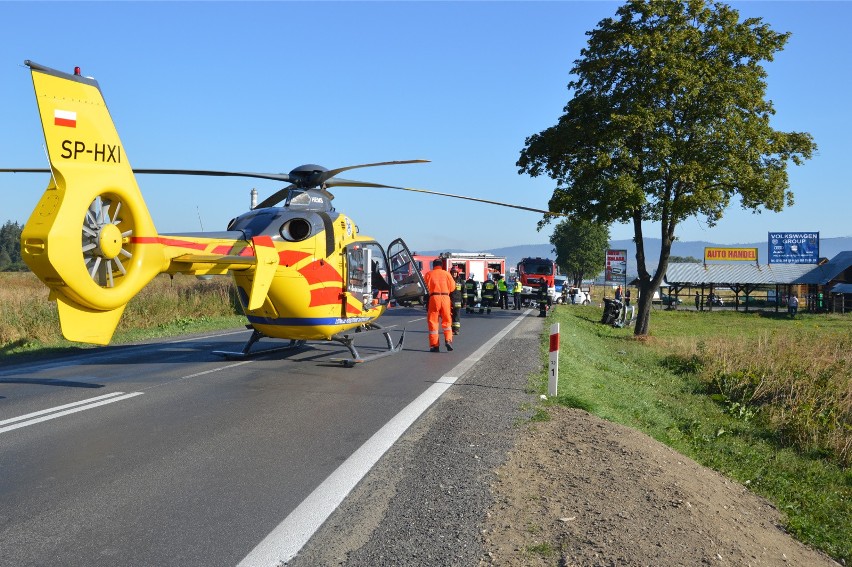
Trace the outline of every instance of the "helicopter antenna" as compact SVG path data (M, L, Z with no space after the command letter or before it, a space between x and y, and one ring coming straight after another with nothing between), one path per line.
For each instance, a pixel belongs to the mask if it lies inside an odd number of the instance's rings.
M200 212L200 208L197 204L197 211L200 227L201 231L204 232L203 224Z

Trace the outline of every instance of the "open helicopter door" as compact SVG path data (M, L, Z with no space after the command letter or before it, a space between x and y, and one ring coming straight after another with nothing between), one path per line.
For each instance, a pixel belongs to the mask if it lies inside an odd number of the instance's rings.
M408 248L402 239L395 239L388 247L387 251L391 269L392 298L400 303L420 302L426 294L426 286L421 273Z

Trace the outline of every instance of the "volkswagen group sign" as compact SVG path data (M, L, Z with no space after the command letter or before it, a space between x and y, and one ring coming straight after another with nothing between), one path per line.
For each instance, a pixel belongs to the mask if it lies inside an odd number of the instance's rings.
M789 264L817 264L819 260L819 232L769 232L768 237L768 263Z

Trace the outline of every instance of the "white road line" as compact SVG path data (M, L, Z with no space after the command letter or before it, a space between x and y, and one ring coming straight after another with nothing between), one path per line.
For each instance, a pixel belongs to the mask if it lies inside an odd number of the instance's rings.
M490 350L524 318L523 313L511 323L435 383L396 415L357 450L327 478L239 563L237 567L274 567L290 560L295 556L350 492L384 454L423 412L427 410L441 395Z
M247 364L254 362L253 360L245 360L247 361L242 361L232 364L204 371L199 372L181 377L177 380L182 380L196 377L217 372Z
M123 392L98 397L83 401L33 413L23 417L29 417L35 415L49 413L45 415L0 428L1 433L42 422L107 404L131 398L143 394L143 392L135 392L124 394ZM20 418L12 418L1 423L7 423L19 420ZM66 409L63 411L57 411L70 406L77 406L70 409Z
M123 393L121 392L114 392L112 393L59 406L38 411L13 418L2 420L0 420L0 426L10 423L27 419L53 412L58 411L77 406L120 395Z

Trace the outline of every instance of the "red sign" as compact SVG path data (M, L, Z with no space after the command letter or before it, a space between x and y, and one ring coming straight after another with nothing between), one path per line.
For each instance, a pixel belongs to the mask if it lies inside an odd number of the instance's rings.
M606 281L626 284L627 276L627 250L606 250L605 278Z

